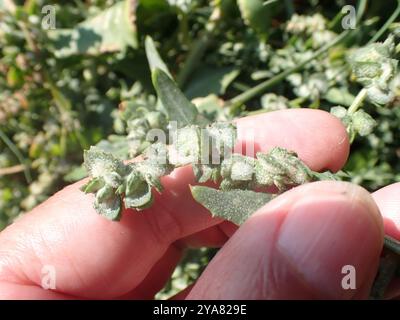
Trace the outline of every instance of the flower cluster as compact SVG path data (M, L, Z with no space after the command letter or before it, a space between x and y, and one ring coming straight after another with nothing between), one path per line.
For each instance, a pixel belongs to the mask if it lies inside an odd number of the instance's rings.
M397 66L398 62L395 58L395 49L394 38L391 34L384 43L372 43L356 50L350 55L349 61L354 79L365 86L357 95L348 109L338 106L331 108L331 113L340 119L346 127L350 137L350 141L353 141L356 135L365 136L369 135L373 130L377 123L369 114L362 110L358 110L366 98L371 102L377 105L385 105L392 101L396 95Z
M352 70L355 79L367 89L367 95L370 101L379 105L383 105L388 103L393 99L394 95L390 86L397 73L398 60L394 59L395 51L394 36L390 36L382 43L373 43L365 47L360 48L356 50L350 55L349 60Z
M293 34L303 34L311 35L318 31L325 31L327 22L325 18L320 14L318 13L313 15L307 16L303 15L293 14L290 20L286 26L286 32Z
M335 179L334 175L328 172L322 173L318 173L313 171L309 168L300 160L295 152L279 147L274 147L267 153L258 152L255 158L248 157L240 154L235 154L230 158L223 161L221 167L221 173L222 179L220 187L222 190L241 189L252 189L275 186L279 192L283 192L294 186L317 180L330 180Z
M266 93L268 94L264 94L261 98L261 104L263 109L269 111L281 110L289 108L289 101L286 97L277 95L278 94L272 93Z
M114 130L119 135L111 135L108 140L101 141L98 147L106 151L108 151L119 156L119 158L126 159L132 158L143 152L151 143L148 139L148 133L153 129L167 130L167 117L164 111L161 111L154 96L146 97L135 95L134 99L121 102L118 110L113 114L114 118Z
M343 124L346 128L350 138L350 141L353 141L356 135L365 136L369 135L372 132L376 125L376 121L367 113L361 109L353 113L349 113L347 109L341 106L337 106L332 108L331 109L331 113L342 121Z

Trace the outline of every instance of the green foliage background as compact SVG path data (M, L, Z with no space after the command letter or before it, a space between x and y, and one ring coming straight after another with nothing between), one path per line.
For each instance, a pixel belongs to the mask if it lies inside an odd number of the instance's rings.
M156 100L144 48L145 38L149 34L154 40L162 58L184 92L214 118L228 118L287 108L307 107L328 110L338 104L348 107L361 87L353 79L346 59L352 49L365 44L385 22L398 5L396 1L367 1L367 7L356 33L302 69L242 105L225 103L259 83L303 61L342 31L340 13L343 6L355 2L338 0L276 1L264 6L260 0L220 0L216 1L188 0L123 0L64 1L36 0L20 1L0 0L0 230L10 223L19 215L26 212L68 184L86 176L81 166L83 150L101 141L103 148L125 150L119 155L125 159L135 154L120 136L128 134L140 137L141 120L147 112L156 110ZM347 179L373 190L400 180L400 107L400 75L392 87L396 97L386 108L368 104L364 107L379 123L373 133L355 141L346 167ZM174 274L173 280L159 297L163 298L176 292L195 279L215 251L203 250L190 253ZM41 9L50 4L55 13L55 29L45 29L42 23L48 12ZM389 31L399 36L399 21L389 25ZM137 105L148 111L128 115L126 110L137 110Z

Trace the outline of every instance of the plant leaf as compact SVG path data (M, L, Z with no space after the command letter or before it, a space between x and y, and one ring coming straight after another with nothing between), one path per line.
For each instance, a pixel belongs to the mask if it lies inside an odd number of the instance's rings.
M125 205L127 208L131 208L140 209L144 208L148 205L152 203L153 196L152 193L151 187L147 182L143 181L137 185L135 189L130 192L130 193L125 195L125 200L124 198Z
M326 93L324 97L330 103L344 106L348 107L351 105L355 98L355 96L350 93L347 88L330 88Z
M191 101L196 105L198 112L211 121L225 121L228 119L224 113L223 105L224 101L217 96L213 94L206 96L197 98Z
M119 2L95 16L86 20L81 23L74 29L56 29L48 31L48 37L53 40L56 48L55 55L58 57L67 57L78 54L96 55L107 52L113 52L125 50L129 46L134 48L138 47L135 22L136 18L136 0L126 0Z
M117 221L120 220L121 216L122 209L120 197L119 197L115 195L110 195L109 197L101 201L95 200L94 205L95 210L101 215L108 219L113 221Z
M104 184L100 178L95 178L93 179L92 179L87 183L79 189L85 193L90 193L97 192Z
M161 101L169 118L170 121L176 121L179 128L196 123L198 119L199 114L197 109L195 105L190 102L181 91L176 84L165 72L158 68L156 68L152 73L153 83L158 95L158 97Z
M194 199L208 209L214 217L219 217L235 223L239 225L243 223L256 211L267 203L272 199L273 195L246 190L236 190L224 191L202 186L192 186L191 191Z
M358 110L353 114L352 121L353 122L354 130L361 136L366 136L372 133L373 129L376 127L377 123L369 114L362 110Z
M87 175L87 173L85 167L82 165L74 167L73 167L70 172L63 176L63 180L70 183L78 181L86 177Z
M150 36L146 36L145 43L145 49L151 72L158 68L159 69L163 71L172 79L174 79L173 78L168 68L160 56L155 46L155 44L153 40Z
M102 140L95 146L97 147L104 151L104 152L112 154L116 158L124 160L129 159L129 152L130 150L129 141L126 136L110 135L107 140Z

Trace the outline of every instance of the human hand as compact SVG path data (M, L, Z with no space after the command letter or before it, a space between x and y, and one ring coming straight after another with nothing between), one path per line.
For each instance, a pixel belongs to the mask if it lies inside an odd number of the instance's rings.
M367 298L376 273L383 242L384 224L374 199L385 219L385 232L400 239L400 184L389 186L375 193L372 198L363 188L347 183L330 181L313 183L297 187L276 198L256 213L238 230L233 224L211 217L209 213L192 199L188 185L195 183L191 168L185 167L176 170L169 176L163 178L165 192L156 195L154 206L139 213L126 210L120 222L111 222L99 216L92 207L93 195L86 195L78 189L84 182L73 184L58 193L0 233L0 299L60 299L64 298L123 299L146 299L154 297L167 281L179 260L185 247L213 246L222 248L195 284L180 294L177 298L200 299L226 299L335 298L339 299ZM339 170L347 160L349 149L347 134L340 121L325 112L307 109L294 109L245 118L238 121L239 144L255 144L257 149L265 151L277 145L297 152L302 160L314 170ZM53 266L56 273L56 290L46 290L41 287L43 266ZM356 289L344 290L341 285L344 275L341 268L346 265L353 265L356 271ZM257 132L253 141L244 134L251 128ZM400 294L400 284L393 284L392 295Z

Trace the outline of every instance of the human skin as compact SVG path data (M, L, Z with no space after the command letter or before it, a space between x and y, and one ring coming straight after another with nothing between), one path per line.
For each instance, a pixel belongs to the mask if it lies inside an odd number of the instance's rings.
M178 168L162 180L165 190L162 194L155 194L156 201L152 207L140 212L126 209L120 222L109 221L98 215L93 208L93 194L85 194L78 189L84 181L68 186L37 207L0 233L0 299L151 299L164 286L187 247L222 247L195 284L177 295L176 299L348 299L367 298L376 273L385 233L400 239L400 184L389 185L371 195L360 187L349 183L329 181L311 183L294 188L274 199L251 217L239 228L231 223L210 216L209 212L192 199L188 185L195 184L191 167ZM257 151L266 151L277 145L295 151L308 166L317 171L329 170L338 171L345 163L349 153L349 143L346 131L338 119L323 111L304 109L293 109L268 113L238 120L238 145L255 144ZM53 266L56 273L56 290L46 290L41 287L43 266ZM344 290L341 285L344 275L341 268L346 265L353 265L356 271L356 289ZM390 297L400 296L400 284L393 283L390 290ZM244 134L250 129L255 129L254 141Z

